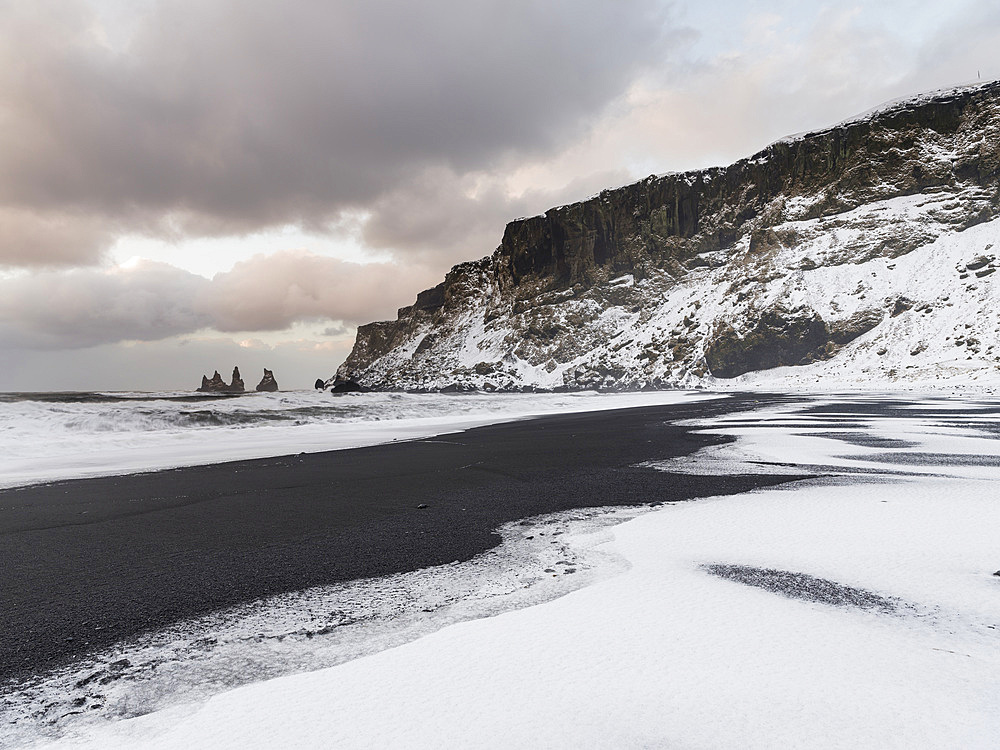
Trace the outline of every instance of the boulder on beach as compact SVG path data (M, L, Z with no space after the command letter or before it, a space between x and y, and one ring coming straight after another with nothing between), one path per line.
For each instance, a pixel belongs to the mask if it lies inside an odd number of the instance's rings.
M314 388L318 390L325 390L326 384L323 379L317 379L314 384Z
M263 377L256 387L256 392L275 392L279 390L279 388L272 371L271 371L264 367L263 373Z

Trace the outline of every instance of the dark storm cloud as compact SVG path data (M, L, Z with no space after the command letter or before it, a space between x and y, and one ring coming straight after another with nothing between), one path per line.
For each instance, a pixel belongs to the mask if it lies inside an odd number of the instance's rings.
M88 269L43 272L0 281L0 347L26 349L81 348L122 341L153 341L206 329L229 332L285 330L297 322L332 320L356 324L378 318L395 317L396 307L411 301L413 284L429 286L437 280L433 270L408 269L406 274L393 264L356 264L306 253L284 252L266 256L257 255L210 280L169 265L146 261L130 267L107 270Z
M0 5L0 206L21 216L15 238L0 246L0 264L87 262L95 258L94 216L113 228L150 233L232 234L290 222L320 228L344 209L363 210L400 185L419 184L428 168L445 168L461 175L519 155L544 154L577 133L606 103L620 94L644 63L660 54L663 23L661 4L652 0L597 0L584 6L572 0L453 0L339 2L258 0L205 0L199 3L147 3L124 48L108 46L83 2L38 0ZM32 216L88 217L78 244L28 237Z

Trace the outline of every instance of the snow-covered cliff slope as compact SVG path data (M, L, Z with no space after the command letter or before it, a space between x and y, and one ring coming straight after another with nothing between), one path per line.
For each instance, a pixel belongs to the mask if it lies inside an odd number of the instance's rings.
M871 384L959 382L1000 383L1000 193L1000 81L898 101L825 131L785 139L731 166L655 177L508 225L500 246L490 257L453 267L442 284L424 292L394 320L360 327L354 350L336 374L371 387L416 389L627 388L707 384Z

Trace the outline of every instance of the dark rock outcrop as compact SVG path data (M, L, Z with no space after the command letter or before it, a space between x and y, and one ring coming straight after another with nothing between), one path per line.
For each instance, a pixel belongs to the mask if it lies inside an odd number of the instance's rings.
M350 379L339 379L339 378L334 381L329 391L334 394L338 394L356 392L367 392L369 389L355 381Z
M731 378L748 372L788 365L799 365L824 357L830 339L827 327L822 318L812 310L800 309L792 311L777 306L762 312L751 330L741 336L730 324L722 323L711 337L705 352L705 358L712 375L722 378Z
M322 379L318 379L315 381L314 388L317 390L325 390L326 386L326 382Z
M731 378L749 372L783 366L801 365L833 356L839 348L875 327L885 317L882 310L863 310L836 324L829 325L814 311L804 307L789 311L778 304L752 317L756 322L751 330L742 335L736 332L730 324L722 322L706 341L705 359L711 374L719 378Z
M216 370L211 379L203 375L201 386L197 390L200 392L213 392L225 390L228 386L221 377L220 373Z
M262 380L258 384L255 390L258 392L275 392L280 390L272 372L264 367Z
M828 325L830 341L839 346L846 344L873 329L885 318L885 311L877 308L870 308L858 312L846 319Z
M244 381L241 379L238 367L234 367L232 382L227 384L216 369L211 379L203 376L201 385L197 390L198 392L219 393L245 393Z
M893 302L890 312L890 317L896 317L909 310L914 306L914 301L905 296L898 296Z

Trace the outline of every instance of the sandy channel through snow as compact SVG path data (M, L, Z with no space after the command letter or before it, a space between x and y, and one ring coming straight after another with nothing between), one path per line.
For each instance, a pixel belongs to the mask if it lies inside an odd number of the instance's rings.
M125 721L81 726L53 746L115 748L244 747L492 747L555 748L658 747L710 748L996 748L1000 743L1000 580L1000 453L996 404L942 399L904 402L890 397L796 397L762 412L729 415L701 427L737 436L738 442L661 468L705 473L805 469L818 478L776 489L664 506L598 532L584 533L588 519L563 542L588 559L588 578L563 596L511 601L513 609L466 621L442 621L415 639L316 671L282 676ZM531 528L510 531L513 546Z

